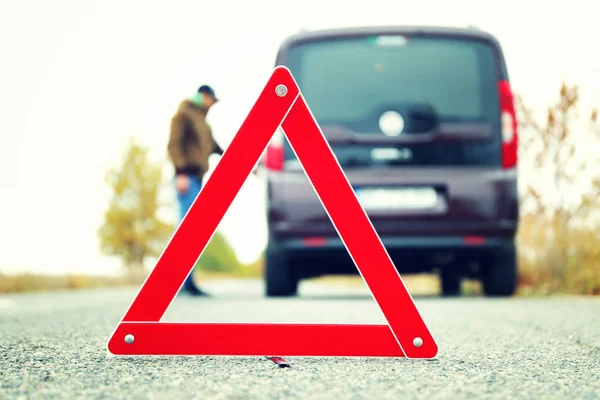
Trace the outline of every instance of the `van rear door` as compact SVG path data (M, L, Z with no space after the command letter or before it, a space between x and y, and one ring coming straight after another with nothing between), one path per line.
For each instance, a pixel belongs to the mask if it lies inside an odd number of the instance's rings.
M335 144L334 151L344 168L379 166L382 162L395 168L422 166L474 166L497 167L501 165L501 138L500 109L498 87L501 77L497 54L493 46L480 40L439 36L406 34L402 35L374 35L316 40L298 44L289 49L285 63L294 75L310 108L331 144ZM372 150L377 147L396 148L398 152L388 151L387 156L373 157ZM296 158L288 143L285 158L289 160Z
M340 164L360 198L373 203L373 207L365 206L374 224L379 219L386 225L393 225L394 218L414 218L423 223L424 219L474 221L498 219L500 210L496 208L498 187L490 181L495 171L502 170L503 163L500 83L506 78L500 50L491 42L475 37L405 32L401 34L369 34L316 38L292 44L280 57L281 63L291 70L312 112L323 131ZM303 192L313 192L288 142L283 139L284 183L286 193L303 193L296 198L286 194L286 220L304 221L312 224L329 220L316 195L308 197ZM386 204L377 209L386 192L397 207ZM488 204L484 207L466 207L475 199ZM439 200L432 201L432 190Z

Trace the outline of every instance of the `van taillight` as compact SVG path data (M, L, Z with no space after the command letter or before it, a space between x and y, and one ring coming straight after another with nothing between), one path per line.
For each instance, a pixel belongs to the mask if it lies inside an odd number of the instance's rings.
M277 171L283 170L284 162L283 134L282 128L278 128L270 142L267 148L265 158L265 165L268 170Z
M503 168L511 168L516 166L518 155L518 123L516 115L514 100L513 94L510 85L509 81L501 81L499 85L502 133L502 162Z

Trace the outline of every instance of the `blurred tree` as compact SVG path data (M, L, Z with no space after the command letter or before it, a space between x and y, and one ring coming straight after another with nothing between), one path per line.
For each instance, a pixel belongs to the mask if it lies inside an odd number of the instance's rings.
M527 107L521 97L517 97L517 106L521 128L520 141L520 153L523 166L532 172L522 176L526 186L522 201L523 206L533 208L533 215L524 216L519 233L520 239L525 248L534 248L541 257L536 276L549 282L551 291L577 280L572 277L581 271L576 268L591 268L599 271L598 259L591 254L588 241L598 240L598 220L594 218L600 209L600 153L596 150L600 142L600 132L597 109L581 118L579 107L580 94L578 86L570 86L563 82L557 103L548 108L543 123L537 120L532 110ZM600 289L600 273L591 280L598 280L592 286L597 285Z
M246 277L259 278L263 276L264 261L265 255L264 249L260 256L252 262L249 263L240 267L240 271L238 275L241 276Z
M156 257L160 255L173 232L175 226L159 218L158 214L161 207L159 196L163 183L162 176L162 165L158 163L154 164L148 159L148 149L139 144L131 137L122 164L119 168L112 168L107 174L106 179L113 192L113 196L106 211L103 225L99 230L99 234L102 252L107 255L120 257L126 268L132 272L143 270L144 262L147 257Z

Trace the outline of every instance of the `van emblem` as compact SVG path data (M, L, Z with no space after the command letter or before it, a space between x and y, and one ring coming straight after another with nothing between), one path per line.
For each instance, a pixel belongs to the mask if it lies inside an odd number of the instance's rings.
M386 111L380 116L379 121L379 128L386 136L391 137L395 137L401 134L404 128L404 120L401 114L395 111Z

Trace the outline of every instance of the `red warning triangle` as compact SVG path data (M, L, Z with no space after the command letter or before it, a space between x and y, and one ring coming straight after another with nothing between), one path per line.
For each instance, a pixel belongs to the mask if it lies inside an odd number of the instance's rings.
M251 356L279 355L284 356L338 356L432 358L438 354L437 344L421 317L404 283L336 159L289 70L280 66L275 69L255 104L209 179L179 226L108 342L109 353L122 356L195 355ZM213 236L221 220L258 161L276 130L281 126L346 248L386 319L388 325L344 324L203 323L160 322L162 317Z

